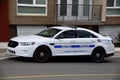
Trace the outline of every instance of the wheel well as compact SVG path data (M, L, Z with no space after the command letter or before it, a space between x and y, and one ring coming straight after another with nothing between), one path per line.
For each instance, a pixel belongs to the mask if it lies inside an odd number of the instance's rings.
M47 48L50 52L51 57L52 55L51 49L47 46L45 45L40 45L42 46L37 47L34 52L35 54L35 51L39 49L45 47L43 48Z
M98 47L96 47L92 52L92 54L95 50L100 49L102 49L105 53L106 56L106 52L104 48L100 46Z

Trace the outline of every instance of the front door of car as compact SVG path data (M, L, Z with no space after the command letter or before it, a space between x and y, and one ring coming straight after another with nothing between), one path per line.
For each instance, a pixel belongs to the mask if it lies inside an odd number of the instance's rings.
M65 55L71 55L72 51L73 51L72 46L74 44L75 36L75 30L67 30L69 31L65 31L58 35L54 40L54 46L52 48L53 55L57 56L58 55L62 55L60 56Z

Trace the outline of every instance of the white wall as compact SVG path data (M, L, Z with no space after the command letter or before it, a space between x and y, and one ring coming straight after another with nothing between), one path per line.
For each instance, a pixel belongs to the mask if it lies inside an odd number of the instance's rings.
M114 38L118 36L118 33L120 33L120 26L100 26L99 29L100 34L104 35L108 35L109 36L115 41L117 40Z
M36 34L47 28L46 26L17 26L17 35L23 35Z

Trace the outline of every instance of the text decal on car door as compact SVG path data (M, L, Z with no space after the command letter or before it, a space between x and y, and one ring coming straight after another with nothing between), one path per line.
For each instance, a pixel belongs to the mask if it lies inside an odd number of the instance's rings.
M95 47L95 45L55 45L54 48L91 48Z

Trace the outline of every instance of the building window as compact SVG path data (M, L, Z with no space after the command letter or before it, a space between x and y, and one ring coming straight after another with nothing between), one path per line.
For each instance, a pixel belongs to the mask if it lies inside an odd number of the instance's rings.
M67 14L67 0L61 0L61 2L60 7L61 5L60 10L60 15L62 16L66 16Z
M120 17L120 0L107 0L107 15L119 15Z
M120 0L116 0L116 6L119 6L120 8Z
M17 10L18 8L17 12L19 16L19 14L24 15L47 15L47 0L18 0L17 3Z
M78 16L78 0L72 0L72 16Z
M89 12L90 4L90 0L84 0L83 3L84 1L83 12L83 16L89 16Z
M107 7L114 7L114 0L107 0Z

